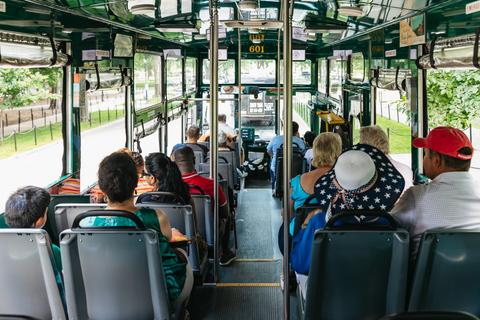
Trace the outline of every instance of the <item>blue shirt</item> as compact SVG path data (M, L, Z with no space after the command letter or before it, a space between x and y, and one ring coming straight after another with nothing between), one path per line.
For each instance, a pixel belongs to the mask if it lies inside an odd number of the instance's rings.
M308 275L310 264L315 231L318 229L322 229L326 226L325 212L320 212L313 216L309 221L306 228L300 230L297 236L293 240L292 249L290 257L290 262L293 269L300 274ZM370 217L367 216L365 221L362 222L372 225L389 225L388 221L384 218ZM346 224L358 224L362 223L353 218L348 218L344 220L335 222L335 226Z
M273 155L270 163L270 167L273 172L275 172L275 161L277 149L280 148L283 143L283 135L281 135L273 138L270 142L267 147L267 150L273 152ZM292 141L298 145L301 149L302 150L302 154L304 153L306 148L304 142L300 139L294 136ZM296 148L295 144L294 145Z

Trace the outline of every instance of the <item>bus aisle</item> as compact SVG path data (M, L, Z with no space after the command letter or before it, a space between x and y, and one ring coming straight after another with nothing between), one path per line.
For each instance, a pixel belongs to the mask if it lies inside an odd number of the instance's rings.
M282 257L278 247L278 230L281 224L281 200L272 197L268 181L252 180L246 182L246 188L241 191L238 196L238 205L236 213L236 223L238 247L237 252L237 257L228 267L219 267L219 283L215 284L211 283L194 289L188 309L192 320L207 319L283 319L283 293L279 284L282 265ZM296 308L292 305L290 314L294 315ZM230 241L233 248L234 237ZM213 278L208 275L207 282ZM295 297L290 299L295 304Z

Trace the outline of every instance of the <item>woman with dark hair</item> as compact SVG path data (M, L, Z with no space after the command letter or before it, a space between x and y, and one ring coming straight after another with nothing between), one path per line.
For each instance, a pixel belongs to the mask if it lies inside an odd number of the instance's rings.
M189 186L183 180L180 172L176 164L166 155L162 153L150 153L145 159L145 169L143 173L148 184L152 186L154 191L164 191L177 193L181 197L185 204L190 204L194 210L194 206L193 201L189 193ZM161 202L170 202L175 201L170 196L154 196L152 201Z
M198 225L194 201L190 195L190 189L187 183L183 181L181 173L177 165L166 155L162 153L150 153L145 159L145 169L143 173L148 184L153 186L154 191L160 191L173 192L179 195L182 199L184 203L191 206L194 218L196 229ZM197 239L201 259L206 254L208 247L204 239L197 229L196 231ZM154 195L143 199L147 201L162 202L170 203L176 201L170 196Z
M159 240L159 245L162 257L164 273L166 281L168 294L173 308L181 304L190 294L193 284L193 274L186 254L182 252L185 256L186 263L180 262L177 255L170 246L169 242L172 236L172 231L167 217L163 211L146 208L139 208L134 205L134 191L137 185L138 177L136 166L134 161L130 155L126 153L114 152L102 160L99 166L98 174L99 186L102 191L107 197L108 201L105 210L123 210L128 211L138 216L144 223L147 228L153 229L157 232ZM82 226L135 226L134 222L129 219L122 217L90 217L84 219L81 223Z

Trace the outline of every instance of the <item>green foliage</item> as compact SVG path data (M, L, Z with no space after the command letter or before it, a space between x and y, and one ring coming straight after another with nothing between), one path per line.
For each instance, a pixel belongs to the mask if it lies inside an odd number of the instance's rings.
M451 126L463 129L468 127L469 123L480 116L480 96L479 92L480 78L480 73L476 70L432 70L428 72L427 81L427 98L429 118L429 127L432 128L439 126Z
M7 68L5 69L0 69L0 97L4 98L2 103L0 105L1 110L8 108L28 106L37 101L47 99L53 99L58 97L58 95L52 94L45 87L44 82L47 80L48 76L41 74L38 70L28 69Z

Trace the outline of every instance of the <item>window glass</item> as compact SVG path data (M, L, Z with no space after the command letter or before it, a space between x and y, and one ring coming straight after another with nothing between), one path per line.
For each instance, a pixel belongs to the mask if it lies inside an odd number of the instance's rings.
M355 53L351 55L350 64L350 80L357 82L364 82L365 64L363 53Z
M0 213L4 211L6 201L12 192L24 186L31 185L42 187L46 187L61 176L63 150L61 118L62 120L61 101L62 88L61 83L63 74L61 67L51 68L26 69L20 68L0 68L0 82L2 89L0 102L1 110L0 118L2 122L2 142L0 146L0 176L2 180L0 187ZM56 85L50 87L46 85L51 79ZM32 103L43 105L43 107L31 107ZM35 152L24 152L35 148ZM15 99L11 99L14 93ZM16 130L16 136L12 135Z
M192 58L188 58L186 59L185 68L185 72L186 80L185 78L186 86L186 92L191 92L196 90L196 77L197 59Z
M134 84L134 89L135 109L138 110L162 102L162 83L161 79L162 61L162 56L156 55L137 53L134 59L135 63Z
M325 59L319 59L318 62L318 90L320 93L327 94L327 60Z
M235 60L231 59L226 61L218 61L218 84L231 84L235 82ZM203 84L210 84L210 61L207 59L203 59Z
M341 100L341 89L343 74L342 65L342 61L333 59L332 58L329 62L329 96L336 99Z
M183 88L182 71L182 59L178 58L167 58L166 62L167 92L167 99L170 99L181 96L183 93L182 86Z
M307 85L311 83L311 62L310 60L307 60L303 61L293 61L292 63L293 75L293 83L294 85L303 84L307 84ZM280 65L280 83L283 84L283 60L281 60Z
M241 79L242 84L276 84L276 65L275 60L242 60L241 65L242 70Z

